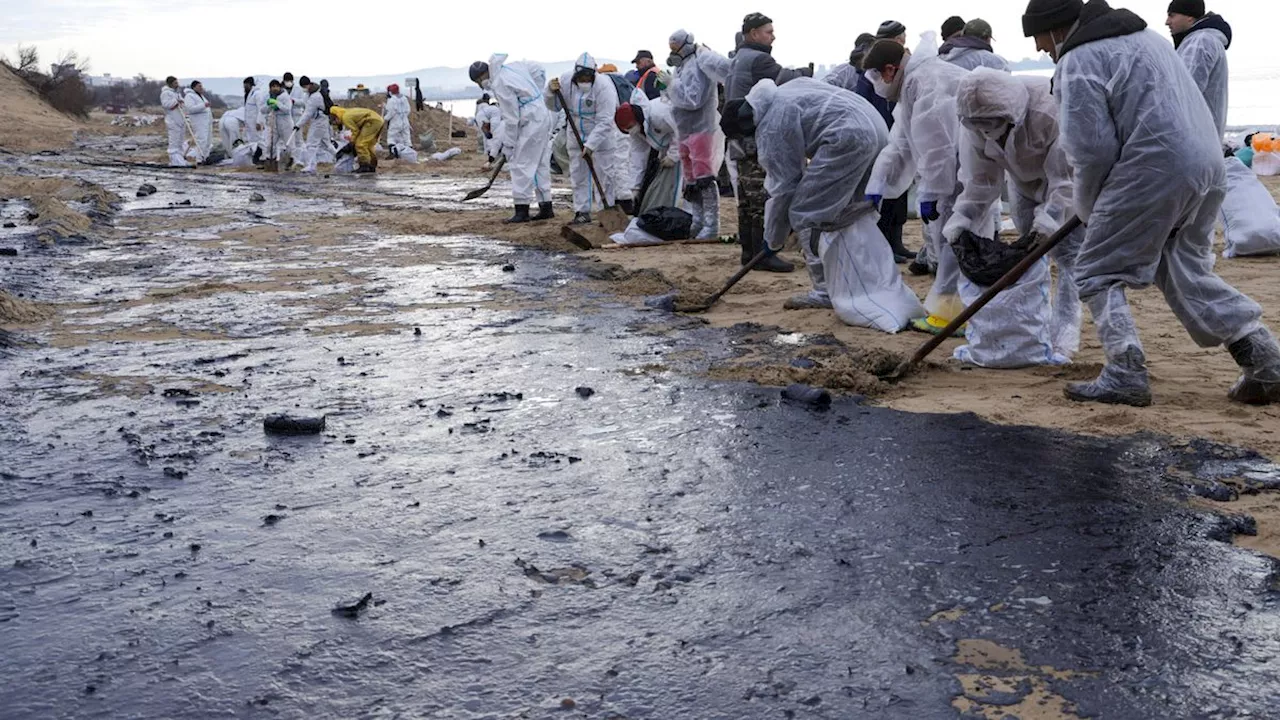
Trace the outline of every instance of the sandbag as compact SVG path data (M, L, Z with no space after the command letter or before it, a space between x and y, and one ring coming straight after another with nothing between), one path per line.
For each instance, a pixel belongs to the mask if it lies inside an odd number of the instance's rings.
M875 329L894 334L905 328L912 319L925 317L927 313L917 297L906 285L894 261L892 251L879 230L875 212L868 212L861 215L849 226L840 230L822 232L819 239L819 251L834 312L841 321L848 325Z
M1222 205L1221 218L1224 229L1225 247L1223 253L1224 257L1254 256L1280 253L1280 210L1271 194L1254 173L1235 157L1231 156L1225 159L1227 182L1226 194Z
M675 207L659 207L644 213L638 217L638 227L647 233L663 240L675 240L688 239L691 233L692 223L692 216L688 213Z
M333 170L334 173L352 173L355 169L356 160L355 156L348 154L338 159L335 163Z
M953 357L961 362L989 368L1017 368L1040 365L1063 365L1069 359L1053 350L1052 308L1049 301L1051 280L1048 259L1042 258L1028 269L1019 281L1002 291L968 321L966 332L967 344L955 349ZM966 307L977 301L989 288L961 275L958 288L960 297Z
M683 188L681 167L678 163L668 168L659 168L652 180L645 189L645 194L639 205L639 211L641 215L650 210L662 207L678 207L683 201L682 194Z

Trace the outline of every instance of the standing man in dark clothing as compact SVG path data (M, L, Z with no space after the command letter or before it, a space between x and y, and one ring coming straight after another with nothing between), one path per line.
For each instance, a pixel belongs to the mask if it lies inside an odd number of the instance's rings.
M966 21L958 16L951 16L941 25L941 36L944 43L954 39L962 35L965 27Z
M744 42L734 55L725 87L725 101L743 100L756 83L764 79L774 80L780 84L805 73L794 70L784 70L770 55L775 36L772 20L761 13L751 13L744 18L742 29ZM764 246L764 210L766 198L764 190L765 173L758 161L754 139L749 137L730 143L730 157L738 162L739 187L738 200L739 241L742 248L742 264L747 264ZM792 272L795 266L775 255L767 258L756 266L757 270L773 272Z
M656 65L652 53L646 50L640 50L633 61L636 67L634 71L627 73L626 79L638 88L642 90L648 99L653 100L658 98L660 94L657 84L657 75L659 70Z
M855 50L851 53L849 65L840 65L824 78L826 82L856 93L872 104L891 130L894 124L893 111L895 104L884 99L876 93L873 85L861 69L862 57L876 40L875 36L865 33L857 38ZM903 228L908 218L908 199L905 195L897 199L881 201L878 226L891 247L896 263L901 264L916 257L916 253L907 249L903 243Z

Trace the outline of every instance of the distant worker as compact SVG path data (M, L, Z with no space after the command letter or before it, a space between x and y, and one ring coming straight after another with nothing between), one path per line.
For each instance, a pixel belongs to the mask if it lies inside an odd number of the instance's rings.
M306 93L305 87L310 84L310 80L306 75L299 78L297 84L292 73L286 71L282 77L282 85L290 97L291 105L291 126L296 127L300 125L302 116L305 111ZM301 157L305 146L305 140L302 132L289 134L293 137L293 141L289 148L294 157Z
M336 160L328 114L320 85L307 78L308 82L304 88L307 92L302 115L296 130L301 134L305 133L306 141L304 155L305 161L303 172L314 173L319 163L332 164Z
M657 85L657 78L659 70L655 63L653 54L647 50L640 50L633 61L636 69L627 74L627 80L642 91L649 100L657 99L662 94Z
M388 129L388 151L391 157L398 158L402 149L413 149L410 121L411 106L408 98L402 95L398 84L392 83L387 88L387 99L385 104L383 117Z
M160 104L165 113L165 123L168 141L167 148L169 163L170 167L189 167L184 151L187 137L186 123L184 119L184 113L183 101L177 78L169 75L166 79L160 94Z
M469 78L497 100L503 120L498 136L499 156L505 156L510 173L515 214L504 222L517 223L554 218L551 191L551 134L556 120L543 102L546 74L542 66L531 62L508 62L506 54L494 54L488 62L476 61L469 69ZM537 216L529 216L530 204L536 200L540 209Z
M972 70L978 67L987 67L1008 72L1011 68L1006 60L993 52L992 44L992 27L983 19L973 19L965 25L961 36L949 40L939 48L939 54L942 59L965 69Z
M1218 14L1206 13L1204 0L1173 0L1169 6L1166 24L1171 33L1175 48L1198 86L1214 118L1217 136L1220 140L1226 132L1229 89L1227 50L1231 46L1232 32L1230 25Z
M264 130L262 145L264 153L278 161L283 158L288 149L287 145L294 126L292 115L292 99L280 81L270 80L268 93L262 96L262 101L258 108Z
M484 140L485 150L489 164L495 163L501 152L502 124L503 118L501 108L496 104L490 102L490 96L486 94L481 97L482 102L477 105L476 118L479 133Z
M350 131L358 165L356 173L375 173L377 166L377 159L374 150L384 126L383 118L375 111L363 108L345 108L334 105L330 111L330 123L337 128L345 128Z
M1145 355L1125 292L1157 285L1172 311L1200 348L1226 346L1243 373L1227 395L1236 402L1262 405L1280 401L1280 345L1262 321L1260 306L1214 274L1213 228L1225 194L1225 170L1220 138L1215 138L1214 120L1196 84L1168 42L1150 30L1139 16L1123 8L1114 10L1100 0L1031 0L1023 19L1024 33L1055 60L1054 95L1060 107L1060 141L1073 168L1073 208L1087 230L1077 256L1077 285L1096 325L1107 363L1093 382L1067 384L1064 394L1073 401L1148 406L1152 399Z
M251 76L245 78L243 82L244 94L243 100L244 116L244 141L254 148L253 157L254 161L258 162L261 156L261 142L263 125L260 113L263 91L257 87L255 78Z
M213 119L209 100L205 97L202 83L194 80L184 94L184 107L195 136L195 147L193 148L197 161L202 163L208 160L212 144L212 125Z
M554 114L567 109L569 120L576 127L584 145L580 146L576 136L571 132L567 138L575 215L572 224L586 224L592 222L591 212L597 200L604 207L613 206L616 195L613 173L614 152L617 132L613 120L618 104L618 93L610 78L598 78L596 60L588 53L583 53L576 59L574 68L559 78L551 78L545 98L545 104ZM588 160L594 167L595 174L606 196L598 199ZM556 91L562 93L568 108L562 108L555 95Z
M219 131L223 150L227 157L231 157L235 148L245 142L244 125L244 118L245 108L241 107L226 112L218 119Z

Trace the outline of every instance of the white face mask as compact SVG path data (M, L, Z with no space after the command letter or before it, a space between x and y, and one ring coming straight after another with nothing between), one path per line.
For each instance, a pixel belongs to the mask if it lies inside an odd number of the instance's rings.
M491 80L487 78L481 81L480 86L485 90L491 90Z
M879 71L874 69L865 71L865 76L872 84L876 94L882 98L888 98L892 87L891 83L884 81Z
M577 82L576 85L579 90L584 93L590 92L593 87L593 83L585 82Z

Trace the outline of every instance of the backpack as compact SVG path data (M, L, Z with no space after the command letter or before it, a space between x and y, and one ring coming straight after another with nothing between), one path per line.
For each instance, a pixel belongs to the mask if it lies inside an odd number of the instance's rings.
M632 99L632 94L636 87L625 78L619 74L605 73L612 81L618 94L618 100L619 104L630 103Z

